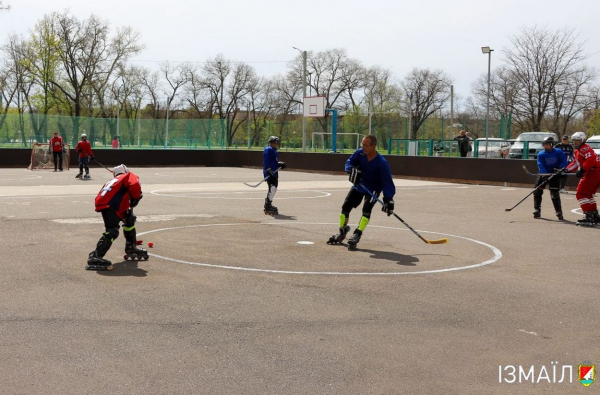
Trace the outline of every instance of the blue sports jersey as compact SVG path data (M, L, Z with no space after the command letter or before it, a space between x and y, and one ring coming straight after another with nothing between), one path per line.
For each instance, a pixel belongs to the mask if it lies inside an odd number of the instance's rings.
M376 157L369 161L362 148L360 148L345 162L345 171L350 173L352 167L358 167L362 174L361 183L377 196L382 192L384 197L392 199L396 191L392 178L391 171L388 163L384 157L378 153ZM367 193L360 187L352 187L362 194Z
M269 176L267 169L269 168L274 172L278 167L278 155L277 150L270 146L264 147L263 156L263 174L265 178ZM274 177L278 178L278 173L274 173Z
M568 163L566 154L560 149L556 148L552 148L552 150L548 152L543 150L538 154L537 158L537 162L538 168L540 173L554 173L554 169L561 169L566 167Z

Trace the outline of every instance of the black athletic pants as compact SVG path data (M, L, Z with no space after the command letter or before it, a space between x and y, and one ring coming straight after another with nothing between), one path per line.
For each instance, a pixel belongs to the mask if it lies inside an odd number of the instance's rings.
M58 152L53 151L53 155L54 167L55 171L57 168L57 162L58 164L58 169L62 170L63 166L63 155L62 151L58 151Z

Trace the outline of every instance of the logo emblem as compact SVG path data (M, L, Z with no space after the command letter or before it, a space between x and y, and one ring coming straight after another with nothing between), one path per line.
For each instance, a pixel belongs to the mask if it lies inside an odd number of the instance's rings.
M584 362L584 364L580 365L579 366L579 380L583 385L587 387L591 385L595 380L595 365L592 364L588 362Z

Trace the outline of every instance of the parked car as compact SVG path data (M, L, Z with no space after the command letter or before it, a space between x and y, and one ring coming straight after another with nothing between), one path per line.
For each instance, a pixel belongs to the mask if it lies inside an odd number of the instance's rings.
M477 149L478 153L478 157L483 158L503 158L507 156L510 147L510 143L506 140L502 138L487 138L487 153L486 150L486 138L477 138L474 145L478 147Z
M597 155L600 155L600 135L594 135L586 140L586 142L594 151Z
M537 159L537 154L543 149L542 142L546 137L553 137L556 143L559 141L558 137L555 133L549 132L527 132L519 135L515 142L510 149L508 157L512 159L519 159L523 158L524 142L528 142L528 157L531 159Z

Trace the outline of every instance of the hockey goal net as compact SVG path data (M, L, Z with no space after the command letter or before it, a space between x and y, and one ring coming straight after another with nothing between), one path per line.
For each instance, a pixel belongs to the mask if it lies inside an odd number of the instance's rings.
M34 143L32 147L30 165L29 163L28 170L33 170L54 169L54 161L52 152L49 149L49 145L40 143ZM68 170L70 169L70 148L68 144L64 144L63 155L63 169Z
M350 149L351 150L356 150L361 147L359 146L363 136L358 133L337 133L337 146L335 151L338 149L342 151ZM332 143L332 139L333 133L318 132L314 132L312 136L312 147L316 150L333 150Z

